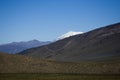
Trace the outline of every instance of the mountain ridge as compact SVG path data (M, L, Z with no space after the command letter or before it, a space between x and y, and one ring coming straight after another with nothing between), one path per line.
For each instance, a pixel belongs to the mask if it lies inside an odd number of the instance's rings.
M83 74L120 74L120 30L120 23L118 24L110 25L106 27L99 28L83 34L73 36L60 40L57 41L50 44L38 47L25 50L22 52L17 54L13 54L1 53L0 51L0 73L65 73L74 74L72 73L78 74L76 73Z
M103 27L87 32L86 33L73 36L60 40L57 41L48 45L43 46L31 49L26 50L20 53L19 54L27 56L38 57L43 58L47 58L56 60L61 61L66 61L70 62L72 61L74 62L94 60L98 61L102 59L107 60L112 59L112 58L109 57L114 57L120 56L120 42L119 44L120 38L120 23L116 23L118 24L114 24ZM115 58L113 59L114 60Z
M3 44L0 45L0 52L4 52L8 53L13 54L23 51L23 50L31 48L40 46L49 44L50 42L51 41L42 42L44 41L39 41L34 39L34 40L27 41L15 42Z

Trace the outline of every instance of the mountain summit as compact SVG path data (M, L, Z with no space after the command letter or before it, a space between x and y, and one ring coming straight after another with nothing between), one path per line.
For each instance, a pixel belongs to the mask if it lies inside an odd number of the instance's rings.
M92 74L112 74L110 75L120 74L120 23L116 23L118 24L115 24L100 28L87 32L83 34L80 34L73 36L60 40L57 41L50 44L38 47L25 50L24 51L17 54L11 54L1 53L0 51L0 73L44 73L68 73ZM34 41L35 40L31 41L34 42Z
M0 45L0 52L4 52L8 53L13 54L20 52L26 49L37 47L48 44L51 42L49 41L44 41L46 42L35 40L31 40L29 41L14 42Z
M58 38L58 39L62 39L72 36L84 33L82 32L68 31L70 32L68 32L64 34L59 37Z

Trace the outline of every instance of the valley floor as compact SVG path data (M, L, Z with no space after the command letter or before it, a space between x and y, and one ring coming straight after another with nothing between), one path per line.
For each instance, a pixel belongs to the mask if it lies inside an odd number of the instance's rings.
M0 74L0 80L120 80L120 74L53 74L47 73L47 74L33 73L2 73L4 74Z

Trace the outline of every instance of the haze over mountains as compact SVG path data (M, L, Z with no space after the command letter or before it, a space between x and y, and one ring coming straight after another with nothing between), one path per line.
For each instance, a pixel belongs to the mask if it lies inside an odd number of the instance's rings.
M47 41L43 42L45 41L32 40L31 41L27 41L15 42L4 44L0 45L0 52L4 52L13 54L23 51L23 50L31 48L40 46L49 44L50 42L51 41Z

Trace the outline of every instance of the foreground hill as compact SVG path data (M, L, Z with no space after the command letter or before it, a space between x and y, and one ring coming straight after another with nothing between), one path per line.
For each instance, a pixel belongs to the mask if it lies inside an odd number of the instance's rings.
M88 74L88 73L105 74L120 74L120 61L103 62L81 62L77 63L69 62L61 62L49 60L37 58L33 58L25 56L20 55L8 54L4 53L0 53L0 73L79 73L84 74L84 73Z
M23 50L35 47L37 47L51 43L48 41L44 42L36 40L30 40L32 41L28 41L24 42L26 41L18 42L14 42L6 44L0 45L0 52L4 52L13 54L23 51Z
M120 60L120 23L116 23L118 24L115 24L100 28L87 32L86 33L73 36L55 42L51 44L39 47L26 50L18 54L22 55L36 57L43 58L52 59L60 61L74 62L87 61L109 61L116 60L114 61Z

